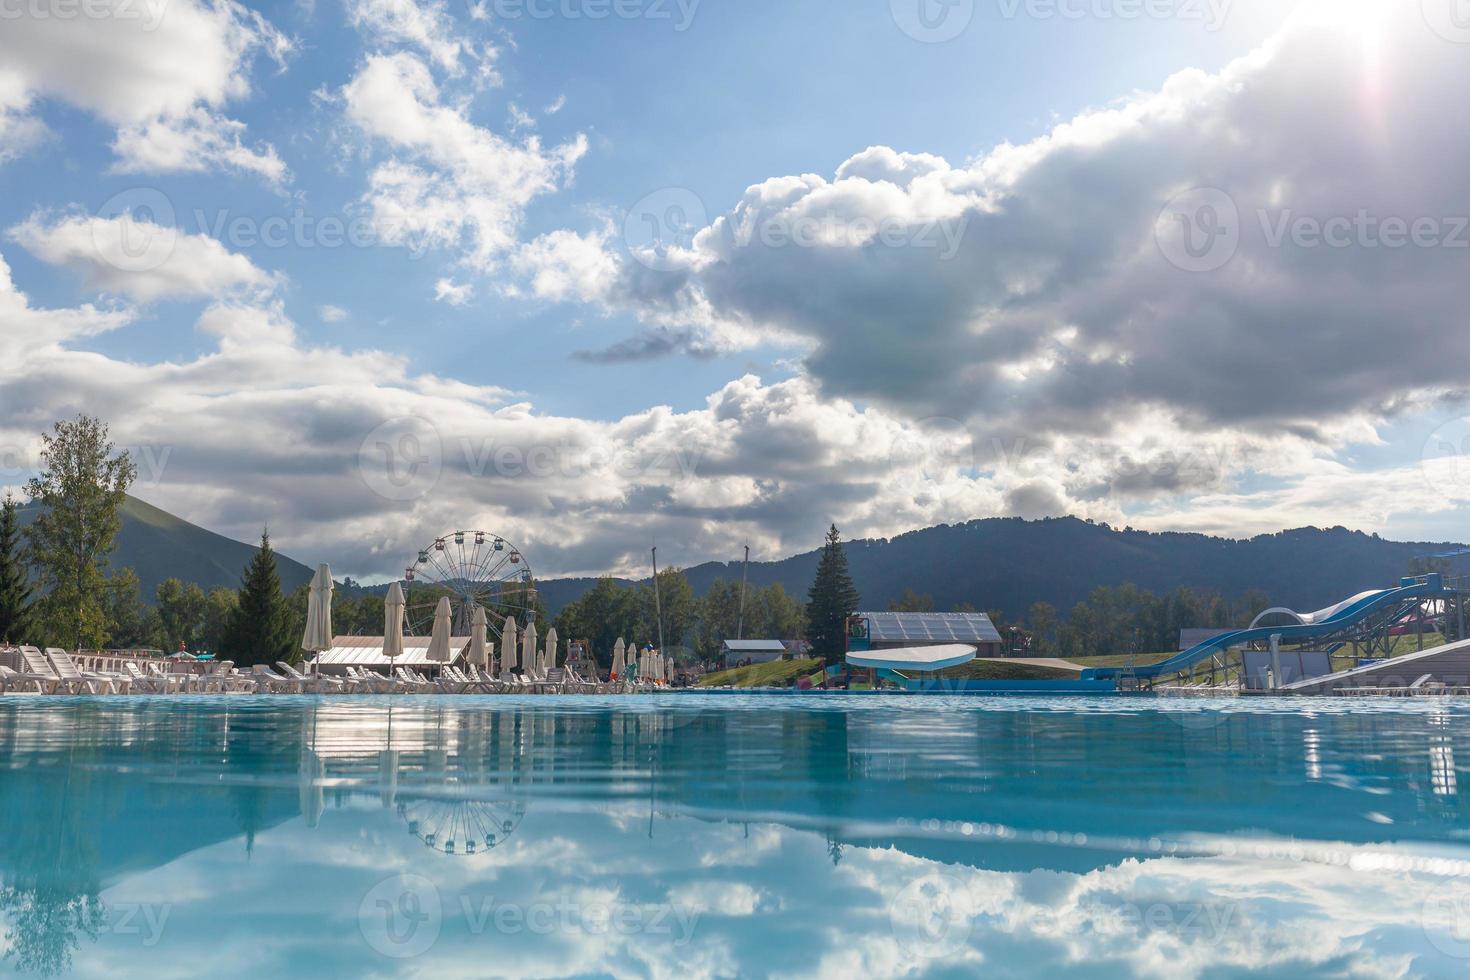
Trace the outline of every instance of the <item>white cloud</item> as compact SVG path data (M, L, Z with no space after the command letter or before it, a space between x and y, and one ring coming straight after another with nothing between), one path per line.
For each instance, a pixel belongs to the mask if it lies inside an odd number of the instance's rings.
M418 3L413 0L348 0L347 10L353 24L382 40L406 44L419 48L444 70L457 74L462 70L461 57L473 51L473 45L461 36L445 2Z
M330 323L337 323L346 320L350 315L346 309L336 305L326 304L318 308L318 315L323 322Z
M548 149L535 136L514 144L470 120L467 108L446 105L428 67L412 54L372 55L343 91L348 119L370 138L383 142L397 154L374 168L364 200L388 242L462 248L465 262L480 270L490 270L515 243L525 209L536 198L559 189L587 148L585 137Z
M566 230L559 230L539 237L521 247L513 258L512 268L528 282L532 294L539 298L561 301L571 299L589 303L603 301L616 286L619 274L618 263L606 248L607 235L582 235Z
M833 519L851 536L888 536L924 525L1011 513L1072 513L1100 520L1219 531L1300 523L1372 523L1394 514L1429 514L1455 505L1443 488L1408 471L1356 474L1325 458L1310 440L1284 435L1249 443L1222 436L1196 459L1162 454L1186 438L1178 431L1141 432L1124 460L1078 440L1044 445L983 443L954 421L916 421L826 395L803 376L770 384L750 375L730 382L688 412L657 406L606 422L548 415L500 390L411 371L405 358L374 350L349 351L305 344L279 303L247 298L213 304L196 325L214 348L190 361L125 361L88 350L91 338L134 322L130 311L32 308L0 262L0 384L25 384L26 404L0 414L0 443L29 446L52 419L101 410L120 445L148 447L168 464L136 489L146 499L203 525L246 540L267 520L288 554L331 561L340 573L357 577L390 574L428 538L450 526L491 527L523 546L540 575L639 569L651 537L674 564L689 564L750 544L757 555L781 556L813 547L820 529ZM1189 507L1171 495L1140 518L1122 514L1119 496L1097 490L1120 473L1138 476L1145 498L1158 481L1208 482L1220 488ZM1212 466L1239 452L1259 471L1279 473L1275 489L1232 494ZM381 457L406 434L416 439L426 465ZM158 289L186 289L166 277Z
M1182 71L1159 89L1064 122L1030 144L1000 146L962 167L936 156L872 146L826 176L804 174L766 179L651 268L613 250L611 235L546 236L524 249L517 268L530 292L636 312L650 327L592 356L616 361L686 351L702 354L793 340L805 354L803 369L825 395L871 401L904 418L957 418L983 443L1024 441L1053 464L1086 447L1084 473L1037 465L1014 504L1028 513L1116 493L1115 505L1160 494L1225 490L1219 469L1193 467L1197 480L1182 476L1169 460L1223 450L1227 479L1257 464L1302 475L1334 451L1368 439L1383 420L1467 395L1470 354L1462 335L1467 176L1454 162L1470 155L1470 129L1422 125L1423 108L1470 84L1470 59L1429 31L1413 4L1386 6L1375 61L1366 60L1360 31L1339 22L1302 21L1217 74ZM1188 254L1171 256L1173 219L1160 216L1181 191L1222 188L1238 214L1239 247L1217 271L1190 271ZM1440 233L1440 246L1305 247L1271 240L1280 221L1358 218L1429 223ZM1287 465L1266 458L1288 442Z
M463 306L473 297L473 287L468 284L458 284L448 278L440 278L435 284L435 298L452 306Z
M142 301L186 297L217 297L245 292L258 294L273 290L279 279L255 266L247 257L233 253L207 235L179 233L178 229L127 215L110 218L74 214L60 217L39 211L8 231L9 237L49 264L67 267L81 274L88 287L100 292L126 296Z
M21 74L0 66L0 164L20 156L45 137L47 130L43 123L31 114L32 100Z
M258 52L282 62L293 43L260 15L231 0L149 0L139 3L103 0L112 15L68 18L28 17L8 19L0 38L0 117L8 131L24 119L34 140L38 104L54 98L92 114L116 128L117 169L125 171L170 172L222 168L257 173L275 182L284 178L286 169L269 145L248 146L240 124L221 114L225 105L250 95L249 71Z

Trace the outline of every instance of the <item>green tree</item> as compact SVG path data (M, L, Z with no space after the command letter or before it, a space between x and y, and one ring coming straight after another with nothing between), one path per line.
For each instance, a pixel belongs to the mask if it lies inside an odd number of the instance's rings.
M696 623L692 644L702 659L710 659L717 656L725 639L735 639L740 626L740 584L716 577L704 595L696 601ZM744 627L746 636L755 638L759 631L751 590L747 587Z
M238 592L217 585L208 595L203 615L200 637L200 646L203 651L218 652L223 650L231 621L238 606Z
M1055 606L1045 601L1038 601L1031 606L1028 616L1028 620L1033 637L1033 651L1039 655L1051 651L1057 638L1058 614Z
M797 598L786 591L780 583L775 583L754 595L755 625L759 631L759 637L785 640L798 639L806 634L806 610ZM752 603L747 601L747 620L750 622ZM756 637L748 625L747 636Z
M637 631L638 603L636 590L621 585L609 577L603 577L579 599L565 605L554 621L559 635L567 639L587 640L591 642L593 655L599 664L606 666L610 664L611 652L618 637L630 642Z
M116 454L105 424L93 417L80 414L74 422L57 421L53 433L43 435L40 474L26 483L26 495L41 508L27 530L30 562L37 571L42 598L40 605L47 634L61 644L76 649L86 646L101 647L107 638L105 565L121 528L121 508L137 470L126 451Z
M238 666L249 666L293 659L298 654L298 638L291 635L292 616L282 589L268 531L263 532L259 548L244 571L237 604L231 612L219 652Z
M638 587L639 614L636 632L646 642L658 643L659 635L657 609L661 607L663 624L662 633L664 644L671 649L696 641L694 633L696 606L693 590L682 570L672 568L661 570L658 575L658 603L656 604L652 582Z
M24 561L18 521L19 504L8 493L0 507L0 642L19 643L28 641L32 620L31 597L32 591Z
M147 607L142 600L138 577L132 568L124 568L105 581L105 607L107 635L111 646L124 649L156 648L162 641L159 618L156 611Z
M193 583L185 584L178 579L172 577L158 584L155 593L155 605L162 629L165 651L192 650L199 646L202 636L208 599L201 587Z
M889 611L902 612L932 612L935 608L935 602L933 596L929 594L919 594L910 588L905 588L901 597L890 601L888 605Z
M860 598L852 581L838 530L834 524L829 528L812 586L809 590L807 611L808 635L814 655L832 660L840 658L845 650L846 623L850 615L857 610Z

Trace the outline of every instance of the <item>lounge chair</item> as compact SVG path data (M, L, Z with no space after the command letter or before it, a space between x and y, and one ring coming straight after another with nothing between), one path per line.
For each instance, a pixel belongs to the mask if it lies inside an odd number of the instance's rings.
M459 694L464 692L469 683L468 677L460 673L457 669L450 665L445 665L441 670L435 685L447 693Z
M304 675L293 666L280 660L276 665L287 677L298 685L302 693L310 692L319 693L341 693L345 687L344 681L323 675Z
M502 689L502 683L489 674L481 674L476 665L470 664L468 668L468 676L471 683L482 693L492 693Z
M45 679L47 693L61 693L64 689L68 692L74 691L74 685L64 682L41 650L32 646L21 646L20 651L25 673Z
M347 675L349 688L356 691L366 691L370 693L384 693L391 690L393 686L391 680L364 668L349 665L345 668Z
M295 681L274 672L268 665L262 664L252 665L248 676L253 685L255 693L300 693L300 687Z
M420 693L433 689L434 685L419 676L405 667L396 667L393 674L405 689Z
M115 694L131 687L130 679L109 675L81 671L66 651L58 648L47 648L45 655L61 684L65 685L74 693L100 694L105 693Z
M159 673L145 673L135 661L127 661L124 668L127 674L131 679L133 687L155 693L175 693L183 689L183 676Z
M53 675L43 675L27 672L19 672L0 664L0 693L7 693L16 689L22 689L27 686L33 686L36 693L47 693L54 690L56 679Z

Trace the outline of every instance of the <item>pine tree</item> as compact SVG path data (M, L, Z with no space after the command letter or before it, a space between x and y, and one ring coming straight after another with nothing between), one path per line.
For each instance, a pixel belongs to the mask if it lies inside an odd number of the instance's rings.
M231 613L220 652L238 666L244 667L292 659L297 654L297 643L290 633L290 619L267 529L263 532L260 547L244 571L238 604Z
M35 639L29 635L32 621L30 601L32 592L22 553L18 523L19 503L7 494L0 508L0 641L8 643L20 643Z
M814 655L832 661L840 660L845 653L847 620L857 609L860 597L852 581L838 530L834 523L829 529L813 583L809 591L808 618L808 636Z

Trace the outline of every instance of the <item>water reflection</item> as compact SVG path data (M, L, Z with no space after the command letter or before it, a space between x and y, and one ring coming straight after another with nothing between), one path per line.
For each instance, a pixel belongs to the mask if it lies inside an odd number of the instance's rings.
M448 975L878 973L984 970L989 974L1220 975L1254 970L1442 975L1470 963L1467 814L1456 789L1455 750L1469 712L1399 705L1377 711L1223 706L1218 720L1186 723L1144 702L740 699L712 697L603 702L592 699L176 700L8 699L0 703L0 889L9 967L36 974L132 971L362 975L426 968Z

